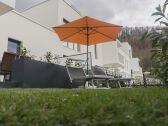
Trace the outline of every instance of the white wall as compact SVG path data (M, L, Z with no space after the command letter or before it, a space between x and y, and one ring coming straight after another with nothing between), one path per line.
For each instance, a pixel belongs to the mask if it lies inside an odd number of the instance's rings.
M54 26L58 25L58 0L48 0L46 1L41 3L26 10L22 12L22 14L31 19L37 22L42 25L47 26L47 27L52 29L52 27L56 27Z
M62 55L65 54L70 54L68 55L76 54L77 52L70 49L66 48L62 46L62 42L60 42L58 37L56 33L24 17L13 11L10 12L4 15L0 16L0 59L2 58L2 55L4 51L7 51L8 37L18 40L23 42L23 44L27 49L31 51L31 53L39 57L43 56L47 51L50 51L56 54Z
M139 59L137 58L133 58L131 62L132 65L131 66L132 70L135 71L139 71Z
M131 65L132 55L132 51L131 47L128 42L122 42L121 45L122 45L120 49L121 50L122 50L124 57L124 67L123 72L125 73L125 77L131 77Z
M118 40L116 41L105 43L104 42L102 46L103 60L103 65L107 66L111 66L110 65L114 67L124 67L124 63L121 63L119 60L119 53L123 56L124 56L123 54L124 52L120 49L121 45L121 44Z
M41 24L50 28L54 27L58 25L64 24L63 22L63 18L64 18L70 22L80 18L82 17L80 13L70 5L66 2L63 0L46 0L46 1L39 4L22 12L22 14Z
M76 9L71 6L66 2L63 0L58 0L58 25L60 25L65 24L63 22L63 18L64 18L70 22L81 18L82 16Z
M139 64L139 58L132 58L131 63L131 68L133 71L133 76L136 77L142 77L143 76L142 73L142 69Z
M38 22L38 23L43 25L46 26L52 30L52 27L56 27L55 26L64 24L63 19L64 18L70 22L80 18L82 17L78 11L72 7L67 3L63 0L47 0L41 4L37 5L22 12L22 14L31 19ZM86 46L81 46L81 54L82 52L85 53L86 51ZM67 48L66 46L65 48ZM71 48L70 50L72 50Z

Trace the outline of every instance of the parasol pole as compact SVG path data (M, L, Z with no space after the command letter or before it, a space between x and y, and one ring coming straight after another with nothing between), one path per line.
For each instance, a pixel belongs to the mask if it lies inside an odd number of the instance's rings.
M88 74L88 62L89 56L88 58L88 53L89 49L88 51L89 43L89 36L88 31L89 29L87 25L87 76Z

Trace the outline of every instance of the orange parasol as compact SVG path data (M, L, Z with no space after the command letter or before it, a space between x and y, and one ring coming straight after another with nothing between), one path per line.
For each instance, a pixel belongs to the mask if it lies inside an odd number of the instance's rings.
M116 41L117 38L122 26L112 24L97 20L86 16L82 18L71 22L63 25L58 26L53 28L54 30L58 35L61 41L63 41L80 44L85 45L87 45L87 62L88 60L88 46L97 44L112 41ZM87 63L87 74L88 72L88 61Z

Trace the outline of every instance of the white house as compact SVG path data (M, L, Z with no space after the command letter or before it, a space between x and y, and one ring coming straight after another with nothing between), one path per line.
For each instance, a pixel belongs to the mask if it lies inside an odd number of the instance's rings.
M0 28L1 26L0 33L0 38L1 42L0 49L0 58L2 58L3 52L6 51L11 51L10 49L13 48L12 51L13 51L16 52L19 45L21 43L28 49L32 52L31 53L39 57L43 56L47 51L50 51L61 56L65 54L71 55L74 54L79 53L76 48L74 50L74 46L70 46L70 48L63 46L62 42L60 42L58 37L54 31L48 26L44 24L44 25L39 23L42 23L30 17L24 15L13 10L0 16ZM68 17L70 18L66 19L71 21L81 17L73 8L63 1L61 0L57 0L60 1L59 4L61 6L64 6L60 4L64 4L65 7L64 8L71 13L74 13L74 15ZM56 0L49 0L40 5L35 6L35 8L47 3L49 7L53 5L52 1L53 2L58 1ZM58 18L54 17L54 13L52 17L57 19L55 24L52 25L54 26L58 25L57 22L59 21ZM68 13L64 13L64 16L67 17ZM56 13L55 16L58 12L56 11L52 11ZM63 14L61 10L60 12L62 14L57 14L59 15ZM59 17L62 19L62 24L63 22L63 18ZM48 19L48 21L52 20L53 19ZM50 12L46 14L50 15ZM46 9L44 8L44 10L48 10ZM55 5L57 5L57 4L53 4Z
M14 0L0 0L0 55L0 59L2 59L3 52L6 51L16 52L20 44L23 44L30 52L38 57L42 57L47 51L51 51L52 53L60 55L60 56L77 54L86 52L86 46L74 44L60 42L60 41L56 33L51 28L65 23L81 18L82 16L79 11L74 8L74 7L63 0L47 0L32 7L27 9L20 13L13 10L14 6ZM139 62L134 61L132 57L132 51L130 45L126 42L122 43L118 40L114 42L110 42L91 46L88 48L92 55L92 59L93 65L105 66L116 70L125 77L131 77L131 69L134 74L137 69L140 71ZM137 75L135 73L134 77Z
M133 78L137 79L141 81L143 76L142 69L139 65L139 60L140 62L139 58L133 58L131 61L132 70L133 76Z
M103 62L103 66L111 68L111 69L124 77L132 77L141 76L142 78L142 69L140 69L139 62L134 61L134 58L132 56L132 51L131 47L128 42L121 42L117 40L116 42L104 43L102 46ZM137 70L139 73L139 75L136 74Z

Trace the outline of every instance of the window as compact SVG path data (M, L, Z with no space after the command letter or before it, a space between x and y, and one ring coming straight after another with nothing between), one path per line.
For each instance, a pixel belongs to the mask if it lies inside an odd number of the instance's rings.
M7 50L8 52L19 53L19 48L20 50L19 46L20 48L21 41L13 40L15 39L8 38L8 46Z
M74 49L74 44L72 43L68 43L68 47L71 49Z
M78 44L74 44L74 50L78 51Z
M95 47L95 59L98 59L97 46L98 45L93 46Z
M66 24L70 22L64 18L63 17L63 22ZM69 47L69 46L68 42L63 42L63 44L64 46Z
M68 42L63 42L63 45L67 47L68 47Z
M66 24L70 22L64 18L63 17L63 22Z
M77 45L77 51L80 52L81 51L81 47L78 43Z

